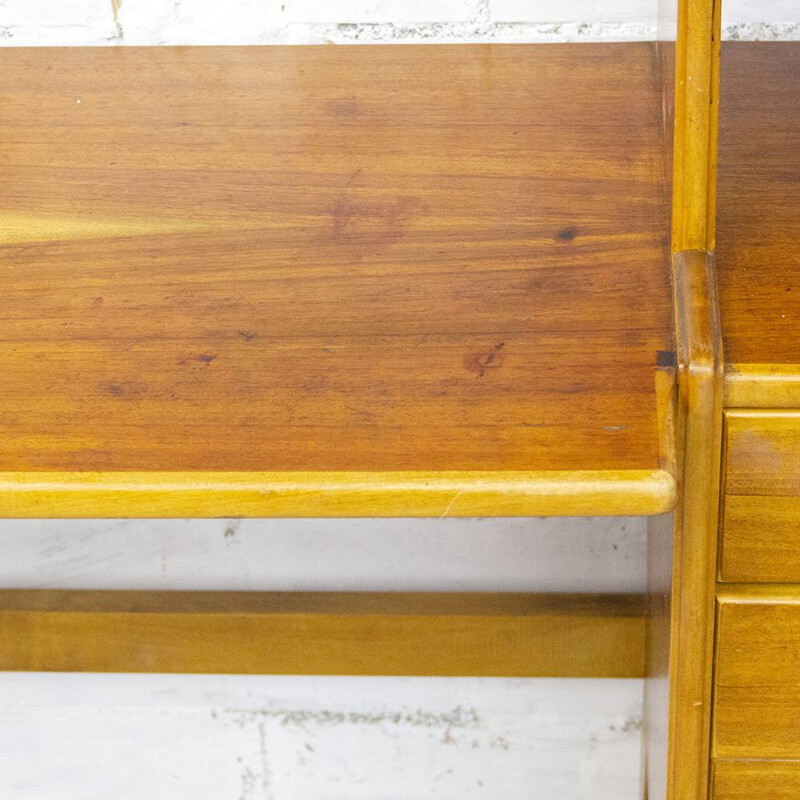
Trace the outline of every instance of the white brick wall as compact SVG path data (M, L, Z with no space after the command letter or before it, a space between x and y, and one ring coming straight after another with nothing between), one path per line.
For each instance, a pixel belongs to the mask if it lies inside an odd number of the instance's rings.
M652 24L656 11L656 3L652 0L618 0L610 2L606 0L560 0L560 2L539 2L528 0L491 0L490 9L492 21L504 23L539 23L543 22L600 23L647 25Z
M800 40L800 2L796 0L723 0L723 21L725 38L735 40Z
M0 44L80 45L90 43L102 43L112 40L116 32L110 0L0 0Z
M658 0L432 0L0 0L0 44L84 45L125 44L215 44L482 41L566 41L651 39L656 37ZM727 38L800 38L800 8L795 0L728 0L723 4Z
M287 23L337 23L364 24L387 23L398 25L443 22L474 22L480 19L488 3L477 0L324 0L289 0L284 3Z

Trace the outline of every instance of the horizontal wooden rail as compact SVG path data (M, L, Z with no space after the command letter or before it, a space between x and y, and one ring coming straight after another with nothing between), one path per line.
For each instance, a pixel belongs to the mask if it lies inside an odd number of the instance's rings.
M451 676L566 677L642 677L644 650L644 601L639 595L407 593L300 593L1 590L0 595L0 669L48 671Z

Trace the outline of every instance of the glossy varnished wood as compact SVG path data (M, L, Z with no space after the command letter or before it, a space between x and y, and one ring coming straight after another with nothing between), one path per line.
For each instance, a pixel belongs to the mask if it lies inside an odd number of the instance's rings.
M679 344L677 418L679 501L674 520L669 662L670 708L668 737L669 753L666 797L672 800L703 800L708 794L714 630L714 593L717 559L718 505L721 467L723 358L713 256L703 251L688 251L674 256L676 324Z
M728 410L725 415L726 441L726 469L725 490L726 494L775 497L800 495L800 410Z
M659 352L673 351L665 238L660 81L652 44L376 47L13 49L0 50L0 142L0 273L5 295L0 320L0 472L36 477L78 473L158 472L235 472L361 474L457 471L601 471L621 481L661 470L654 375ZM391 490L362 504L363 513L397 513ZM142 512L132 491L115 502L118 513ZM672 488L650 510L669 508Z
M797 721L800 714L800 671L797 655L800 650L800 590L796 585L780 586L731 585L718 595L717 655L715 668L714 755L721 758L773 758L800 759L800 732Z
M800 791L800 761L774 761L770 760L756 761L726 761L716 761L713 770L714 779L712 796L713 800L796 800Z
M678 375L675 414L664 418L665 428L677 444L678 506L671 520L653 518L648 527L648 577L649 613L644 715L645 751L644 795L653 800L703 800L707 797L713 624L713 585L716 556L716 523L721 419L722 355L713 260L715 221L716 141L719 79L720 4L711 0L659 0L659 19L667 21L677 16L677 41L658 43L664 82L665 172L672 177L668 182L675 320L678 349Z
M724 500L724 515L720 564L720 580L736 582L746 581L765 582L800 582L800 497L780 497L727 495Z
M800 89L800 43L726 43L722 52L718 197L717 258L726 359L724 479L716 641L713 753L717 758L713 772L713 800L797 797L800 790L800 736L797 725L799 677L797 655L800 650L800 565L797 530L800 519L800 348L797 335L800 306L798 279L800 228L796 209L800 200L799 113L796 98Z
M298 674L616 677L641 677L644 658L644 605L639 595L403 594L36 591L0 591L0 670Z
M783 411L736 410L726 412L726 474L720 562L720 576L723 581L792 582L800 582L800 457L800 411Z
M714 252L716 197L716 175L718 124L721 3L702 0L677 0L678 26L675 51L674 114L674 148L671 215L672 251L699 250Z
M761 407L795 409L800 408L800 364L772 363L726 364L724 399L726 407L737 408L757 408Z
M761 390L774 391L784 398L777 404L800 406L800 381L796 370L800 362L800 338L797 334L800 315L800 214L800 103L800 42L780 43L727 43L723 44L720 119L717 255L723 328L728 362L735 368L738 396L733 402L744 405L771 405L770 395L754 396L755 386L740 400L746 384L761 383ZM772 365L793 365L791 386L787 379L764 381L765 374L777 372ZM755 372L753 381L745 380L750 372ZM786 399L785 392L792 391L793 400Z
M155 518L177 516L214 517L360 517L378 514L409 517L466 517L485 516L659 514L673 507L677 490L672 475L666 471L542 471L358 472L318 472L244 473L222 472L8 473L0 474L0 515L13 518L105 518L126 517Z

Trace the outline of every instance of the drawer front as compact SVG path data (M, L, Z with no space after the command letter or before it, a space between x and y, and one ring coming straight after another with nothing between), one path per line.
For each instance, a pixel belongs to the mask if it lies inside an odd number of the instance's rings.
M800 412L728 411L725 416L726 446L720 574L721 581L800 583Z
M768 596L766 587L751 587L736 594L718 596L717 642L712 749L714 758L735 759L800 759L800 588L790 594L779 597Z
M762 761L721 761L715 763L713 769L712 800L796 800L800 795L800 762Z

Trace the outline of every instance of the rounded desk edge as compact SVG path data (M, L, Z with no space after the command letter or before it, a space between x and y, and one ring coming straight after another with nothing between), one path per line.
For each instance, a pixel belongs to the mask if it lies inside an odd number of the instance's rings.
M677 495L676 478L664 469L648 470L593 471L333 472L10 472L0 473L0 517L10 518L309 517L488 517L551 516L640 516L667 513L675 507Z

